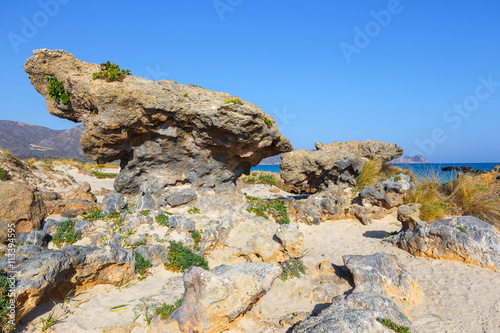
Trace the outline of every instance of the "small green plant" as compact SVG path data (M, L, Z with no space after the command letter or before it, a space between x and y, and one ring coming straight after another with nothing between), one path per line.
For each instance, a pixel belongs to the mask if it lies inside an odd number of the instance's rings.
M8 178L3 168L0 168L0 181L7 181L8 179Z
M457 229L466 234L467 234L466 230L462 227L461 226L457 226Z
M167 260L164 264L166 268L175 272L181 272L190 267L195 266L200 267L206 270L209 270L208 261L204 257L197 254L193 253L191 249L184 245L180 242L170 241L169 252L167 256Z
M42 332L45 332L58 321L58 317L57 319L54 314L57 306L57 305L54 301L54 305L55 305L51 312L49 314L47 318L41 318L40 321L42 324Z
M386 327L396 332L401 333L411 333L411 332L409 328L405 326L401 326L394 323L389 319L381 318L377 318L378 323L379 322Z
M265 117L264 120L264 121L268 128L272 128L273 124L273 123L269 118Z
M69 97L66 92L65 93L64 87L62 82L58 81L58 79L54 77L46 76L45 79L49 84L48 90L49 94L49 97L53 99L57 104L61 101L65 104L69 103Z
M59 248L61 248L63 244L69 245L73 244L77 241L82 238L81 231L75 232L74 227L74 223L70 220L66 220L59 223L57 227L56 233L52 240L55 245Z
M88 221L93 221L101 219L104 219L104 217L101 210L95 206L94 206L90 208L89 208L87 212L83 214L82 215L83 220Z
M182 96L187 97L188 95L188 93L186 93Z
M387 238L392 236L398 234L398 231L392 231L394 232L390 232L385 235L384 238Z
M224 104L228 104L232 103L237 104L242 104L242 100L238 98L232 98L234 99L229 99L224 102Z
M146 242L142 241L138 241L130 245L130 248L135 250L138 247L144 245L146 245Z
M255 183L262 184L266 184L272 186L278 186L276 176L271 173L263 173L251 172L253 173L249 176L244 178L243 181L246 183L251 183L251 184Z
M151 262L145 259L144 258L139 252L135 251L135 272L141 275L141 277L144 277L147 272L147 269L152 267L152 266Z
M399 176L394 177L394 181L396 182L401 180L401 176L397 175Z
M169 227L169 216L173 215L172 213L166 212L164 214L160 214L155 217L155 221L160 225Z
M119 220L120 216L120 212L119 212L113 211L115 212L112 212L106 216L105 217L104 219L107 221L115 221L115 222Z
M270 200L265 200L257 197L247 196L247 200L253 207L246 209L250 213L254 212L257 215L269 219L268 214L271 215L278 224L289 224L290 222L288 211L288 206L284 205L282 200L278 199Z
M196 230L192 230L190 233L195 243L195 246L198 246L202 238L202 234L198 231Z
M143 210L139 212L141 213L140 214L143 216L148 216L150 212L150 210Z
M115 178L117 177L117 173L106 173L100 172L96 170L92 170L91 173L94 176L99 179L110 179Z
M193 207L187 210L189 211L186 211L190 214L201 214L201 213L200 209L196 207Z
M344 207L344 214L348 214L350 210L347 206L345 209Z
M11 296L9 296L9 292L11 288L10 282L7 276L1 273L0 274L0 328L1 326L0 332L12 332L16 327L8 322L11 321L10 314L10 306Z
M118 81L123 81L123 80L127 75L131 75L130 70L122 70L118 65L114 63L110 63L110 61L101 64L100 67L101 71L93 74L93 78L96 79L103 79L107 81L107 82Z
M159 315L162 320L168 320L171 314L182 306L183 298L181 297L172 304L167 305L166 303L162 303L161 306L156 308L156 314Z
M306 274L307 267L302 262L301 258L296 258L298 259L293 259L287 260L281 264L282 270L282 274L281 272L280 279L284 282L285 282L290 278L300 278L301 276Z

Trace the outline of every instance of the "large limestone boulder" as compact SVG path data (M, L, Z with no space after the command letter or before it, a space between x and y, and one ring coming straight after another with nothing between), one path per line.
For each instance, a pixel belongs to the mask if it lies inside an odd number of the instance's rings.
M179 84L173 81L153 81L133 76L126 76L122 82L109 82L93 78L93 74L101 71L100 65L80 61L65 50L35 50L33 56L27 60L24 68L36 90L46 98L48 111L53 115L85 124L85 130L81 140L83 152L100 163L121 160L121 170L115 181L115 190L120 193L140 194L140 184L148 180L151 186L144 189L140 196L151 196L150 200L156 202L165 196L162 205L169 208L168 198L175 203L186 199L171 197L176 191L168 189L180 185L191 187L199 194L212 196L216 193L235 192L235 181L242 173L247 173L264 158L293 150L289 140L282 136L272 116L266 114L254 104L245 101L229 102L235 96L190 85ZM66 104L54 102L49 93L45 76L55 77L63 84L70 101Z
M292 331L296 333L332 333L355 332L391 333L395 332L381 324L378 319L388 319L400 326L408 327L412 332L416 332L411 322L393 301L382 296L376 294L365 292L346 295L342 295L334 297L331 305L317 316L312 316L295 326Z
M474 217L470 216L463 216L454 218L427 223L419 221L411 223L405 223L401 231L397 234L385 240L400 248L405 250L414 255L438 259L443 259L459 261L495 270L500 270L500 244L497 235L493 226Z
M34 229L39 229L43 220L47 215L45 206L41 198L36 194L34 190L18 182L0 182L0 243L6 241L8 236L8 225L14 224L16 234L26 232L30 232Z
M291 191L297 193L311 192L312 193L323 190L332 184L346 184L354 186L365 164L368 159L378 159L385 163L403 154L403 149L395 144L371 140L362 142L335 142L331 144L324 145L320 143L316 144L317 151L312 151L300 149L281 155L282 161L280 165L281 175L287 188Z
M16 282L17 304L16 323L38 305L54 297L63 299L69 291L75 288L84 289L99 284L111 284L119 286L129 282L135 275L135 256L132 250L127 250L110 244L104 248L77 246L67 246L60 250L53 251L33 245L27 245L18 249L16 260L19 265L12 270L16 272ZM6 266L0 263L0 267Z
M221 332L228 328L230 323L252 307L257 301L269 291L274 281L281 273L281 267L273 264L265 263L248 263L228 266L222 265L208 271L198 267L192 267L184 272L184 299L180 309L171 315L172 320L177 322L182 332ZM169 329L162 329L163 323L158 321L152 325L152 331L164 332Z
M378 293L386 297L391 298L405 302L416 304L420 302L422 297L422 291L412 276L400 262L395 255L389 254L382 252L378 252L371 255L347 255L343 256L344 264L351 273L356 287L353 292L368 291Z

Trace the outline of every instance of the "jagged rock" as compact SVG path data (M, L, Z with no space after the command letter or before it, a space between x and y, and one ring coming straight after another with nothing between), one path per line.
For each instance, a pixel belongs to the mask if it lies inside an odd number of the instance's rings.
M64 216L69 218L73 218L86 212L93 207L100 207L100 204L86 200L78 199L59 199L61 200L49 201L45 202L47 209L49 215L56 214L60 214L62 215L65 211Z
M151 262L153 266L163 265L162 264L167 261L168 252L164 245L156 244L154 245L142 245L136 248L135 251L141 254L143 258Z
M382 332L389 333L394 331L384 326L377 320L378 318L389 319L397 325L409 327L412 333L416 331L411 322L397 306L394 302L379 295L364 292L347 295L340 295L333 298L331 305L317 316L312 316L295 326L292 331L296 333L324 333L359 332Z
M42 230L35 230L37 229L33 230L29 233L21 233L16 236L16 240L21 244L31 244L39 246L46 247L51 240L52 238L48 233Z
M378 252L371 255L347 255L343 256L344 264L351 273L353 277L354 283L359 290L363 290L363 285L367 283L375 285L386 292L388 297L398 299L415 304L420 303L422 296L422 290L417 284L412 276L400 262L395 255L389 254L382 252ZM374 291L373 286L368 286L367 290Z
M36 192L36 194L38 194L44 202L58 200L62 198L61 194L51 191L42 191L40 192Z
M0 243L6 241L8 236L8 225L15 224L15 233L31 232L31 230L40 228L42 222L47 214L44 202L35 192L34 190L20 183L11 181L5 182L0 181Z
M177 322L182 332L220 332L228 328L230 323L253 306L257 301L268 292L274 281L281 273L280 266L267 263L248 263L228 266L222 265L208 271L198 267L192 267L184 273L184 300L180 309L172 314L171 318Z
M295 221L311 225L319 224L327 220L337 220L345 217L346 212L345 208L347 208L351 201L350 189L346 192L344 188L336 185L330 185L327 190L311 195L306 198L299 199L295 198L290 198L285 200L286 205L289 207L289 214Z
M114 212L119 212L124 208L125 204L125 198L123 194L113 192L108 194L104 197L102 202L103 208L102 214L104 215L108 215Z
M420 209L422 205L418 203L411 203L398 207L397 214L397 218L402 224L402 230L405 231L409 229L414 230L415 228L423 223L420 219Z
M382 142L375 140L369 140L365 141L359 141L335 142L328 144L318 143L314 144L317 150L328 150L347 151L351 152L357 156L373 159L377 159L384 163L386 163L398 157L402 156L403 152L403 149L395 144Z
M13 270L17 272L16 279L17 306L16 323L39 304L55 297L63 299L70 290L76 287L80 290L99 284L111 284L119 286L125 284L134 277L135 259L133 251L109 245L103 248L76 246L67 246L58 251L40 250L31 246L30 250L32 254Z
M89 183L85 182L84 182L80 184L75 188L69 191L64 195L64 199L68 200L77 199L88 201L93 203L97 203L97 199L95 195L91 193L91 187Z
M470 216L463 216L450 219L441 220L425 224L420 224L406 230L402 230L397 234L384 240L390 242L394 245L409 252L414 255L433 258L460 261L471 264L494 270L500 270L500 244L497 235L493 226L474 217Z
M411 189L415 188L414 183L410 181L410 176L401 173L397 176L388 179L371 186L365 187L354 201L366 207L376 206L388 209L395 207L403 203L404 197Z
M283 224L277 228L276 232L276 236L280 241L284 249L288 254L292 258L298 258L302 256L304 249L303 238L303 234L296 226L292 225Z
M211 196L226 192L228 201L234 201L235 181L242 173L247 173L264 158L292 150L289 140L282 136L274 123L274 119L250 102L234 103L225 102L234 97L229 94L169 81L153 81L129 75L121 82L108 82L93 78L92 74L101 71L99 65L80 61L65 50L35 50L33 56L27 60L24 68L36 90L45 96L50 114L77 122L83 122L85 129L81 140L83 152L100 163L108 162L119 159L121 163L121 170L115 181L115 190L120 193L139 194L140 184L155 178L164 188L153 188L154 191L181 185L191 188L199 196ZM46 75L55 77L63 84L70 101L66 104L56 103L49 97L48 84L45 80Z
M366 225L372 223L374 219L380 219L386 216L389 213L385 209L375 206L367 207L356 204L353 204L350 208L350 213L356 217L362 224Z
M195 229L195 222L191 219L185 216L181 215L173 215L169 217L169 226L172 228L182 230L191 231Z
M339 143L335 142L331 144L325 145L318 143L316 145L317 151L312 151L299 149L281 156L282 161L280 165L281 175L287 188L294 193L302 193L307 192L312 193L324 190L333 184L345 184L354 186L368 158L374 158L379 159L384 162L402 155L403 149L394 144L370 140L371 141L358 142L352 141Z

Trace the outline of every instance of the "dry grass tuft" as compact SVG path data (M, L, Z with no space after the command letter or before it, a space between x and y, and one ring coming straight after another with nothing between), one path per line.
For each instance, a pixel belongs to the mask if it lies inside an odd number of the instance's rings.
M360 191L366 187L376 184L380 178L380 172L382 168L382 164L380 160L374 159L369 159L365 164L362 171L357 180L356 188Z

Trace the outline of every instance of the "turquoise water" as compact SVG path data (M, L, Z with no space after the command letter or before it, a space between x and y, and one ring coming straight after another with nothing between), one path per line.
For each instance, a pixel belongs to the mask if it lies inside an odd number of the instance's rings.
M428 175L432 175L436 174L441 182L445 182L451 180L455 178L458 172L452 171L442 171L441 168L451 166L459 167L460 166L470 166L474 170L491 171L495 166L500 165L500 162L496 163L441 163L409 164L394 164L397 166L404 169L408 169L412 171L417 177L422 176ZM253 170L276 172L280 172L279 165L259 165L251 169Z

